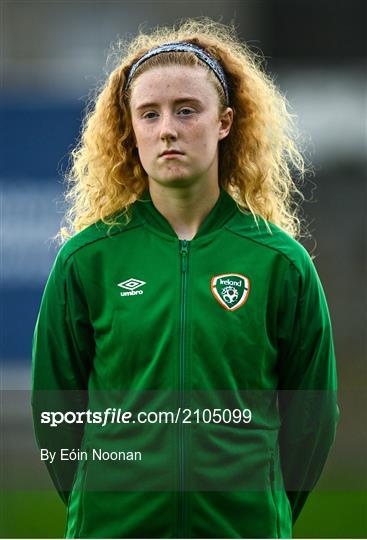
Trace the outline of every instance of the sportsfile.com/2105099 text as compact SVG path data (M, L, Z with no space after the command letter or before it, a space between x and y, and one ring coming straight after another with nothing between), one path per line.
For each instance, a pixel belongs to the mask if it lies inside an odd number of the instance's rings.
M238 408L232 409L227 408L223 409L217 408L211 409L207 408L194 410L179 407L176 411L140 411L134 415L131 411L125 411L119 408L108 408L103 411L69 411L65 412L57 411L41 411L41 423L50 425L50 427L56 427L64 423L68 424L83 423L100 424L102 427L108 424L129 423L148 424L161 423L169 424L182 423L188 423L241 424L239 423L249 424L252 419L252 412L249 408L241 409Z

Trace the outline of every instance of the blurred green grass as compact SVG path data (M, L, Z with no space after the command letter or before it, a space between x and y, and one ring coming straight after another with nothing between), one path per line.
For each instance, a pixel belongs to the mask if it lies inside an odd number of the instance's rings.
M309 497L294 527L294 538L367 538L367 491L314 491Z
M332 492L316 491L310 495L296 525L294 531L294 538L367 538L367 491ZM31 492L9 491L2 494L0 534L2 538L62 538L64 533L66 514L64 506L55 491Z

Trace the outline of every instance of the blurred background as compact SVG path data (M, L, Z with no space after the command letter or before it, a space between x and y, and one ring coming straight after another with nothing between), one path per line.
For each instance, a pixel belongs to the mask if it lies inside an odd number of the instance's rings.
M140 25L146 31L158 25L176 23L181 18L205 15L223 23L234 23L240 37L256 50L264 51L267 68L288 100L309 143L309 156L313 161L315 173L302 187L308 201L302 206L313 238L304 244L315 257L314 261L325 289L333 324L339 375L341 417L337 439L321 479L308 501L295 527L295 537L363 538L367 536L367 411L366 388L367 377L366 214L366 0L325 0L160 1L1 1L1 160L0 164L1 218L1 448L0 476L3 501L0 512L0 536L9 538L62 537L64 532L65 511L49 480L35 447L30 416L31 341L42 292L57 250L52 238L58 230L64 207L62 203L62 174L66 167L68 154L76 142L87 97L105 75L110 42L136 34ZM37 491L33 481L37 474Z

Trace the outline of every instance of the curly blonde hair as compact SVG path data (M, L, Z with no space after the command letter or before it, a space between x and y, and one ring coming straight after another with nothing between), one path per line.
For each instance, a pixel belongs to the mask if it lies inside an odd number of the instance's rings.
M304 199L292 176L302 180L305 173L305 161L299 146L299 137L294 115L289 112L288 103L262 67L263 57L238 39L234 28L205 18L187 19L172 27L159 27L149 34L141 32L129 43L118 41L112 50L115 67L102 85L90 99L84 118L80 140L71 153L71 162L66 176L67 188L65 197L68 207L65 217L66 226L61 227L59 235L62 241L99 220L111 225L115 223L116 215L124 215L128 222L130 205L141 196L147 185L147 175L141 165L135 144L129 106L129 99L134 80L144 71L156 65L178 64L183 65L203 65L217 88L221 107L225 108L223 89L214 74L192 53L177 52L161 54L151 58L139 67L127 92L124 88L131 66L152 47L168 42L185 41L199 45L220 62L226 74L230 92L230 106L235 113L230 134L219 142L219 183L235 200L240 210L252 212L257 224L259 217L278 226L294 238L301 236L300 207L295 198Z

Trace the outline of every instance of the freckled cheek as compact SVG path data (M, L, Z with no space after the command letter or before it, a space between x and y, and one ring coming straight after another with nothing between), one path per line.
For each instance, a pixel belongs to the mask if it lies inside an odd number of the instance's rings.
M139 149L139 153L143 156L148 159L156 153L156 148L153 142L153 140L149 133L143 132L145 133L138 133L136 134L137 144Z
M201 155L209 150L212 144L212 137L207 132L203 131L195 135L195 138L192 139L192 147L198 155Z
M202 143L210 140L213 136L212 132L209 128L209 127L205 125L206 126L200 126L200 128L198 129L194 129L192 133L193 138L194 138L201 141Z
M144 147L140 147L140 158L147 166L150 162L151 164L155 158L156 157L154 151L147 145L142 146Z

